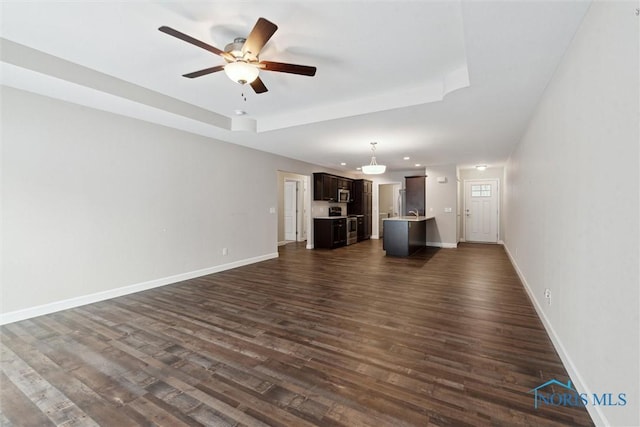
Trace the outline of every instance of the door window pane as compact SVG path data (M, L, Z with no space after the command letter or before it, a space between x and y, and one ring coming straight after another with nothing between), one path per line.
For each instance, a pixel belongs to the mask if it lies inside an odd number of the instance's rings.
M491 197L491 184L472 184L471 187L471 197Z

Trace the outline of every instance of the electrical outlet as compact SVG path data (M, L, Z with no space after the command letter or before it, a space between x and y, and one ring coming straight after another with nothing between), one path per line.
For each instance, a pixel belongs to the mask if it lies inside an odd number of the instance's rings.
M228 248L222 248L222 255L224 256L228 255Z
M544 292L544 296L547 301L548 305L552 304L551 303L551 293L549 288L546 288Z

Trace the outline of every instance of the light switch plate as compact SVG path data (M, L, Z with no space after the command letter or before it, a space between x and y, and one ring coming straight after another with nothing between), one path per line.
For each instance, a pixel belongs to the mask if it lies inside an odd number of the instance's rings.
M446 208L444 208L444 212L446 213L450 213L452 212L452 208L448 207Z

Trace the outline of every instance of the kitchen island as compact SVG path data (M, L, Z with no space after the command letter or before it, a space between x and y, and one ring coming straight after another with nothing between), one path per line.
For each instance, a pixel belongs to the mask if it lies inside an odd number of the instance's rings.
M427 221L434 220L433 216L403 216L383 219L384 223L383 248L388 256L407 257L418 251L426 246L427 237L426 228Z

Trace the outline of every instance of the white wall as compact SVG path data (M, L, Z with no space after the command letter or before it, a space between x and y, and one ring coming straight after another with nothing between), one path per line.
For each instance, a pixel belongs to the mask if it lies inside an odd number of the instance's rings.
M435 216L435 220L427 222L427 245L440 247L451 248L457 247L457 190L457 169L455 165L445 165L441 166L428 166L425 173L428 177L426 181L426 216ZM442 183L437 182L437 177L442 177L446 178L446 182ZM450 207L451 212L444 212Z
M578 390L587 393L626 393L628 404L622 407L587 407L598 425L640 426L639 319L639 140L639 25L635 10L637 2L594 2L548 87L519 145L507 163L506 209L507 213L505 243ZM551 305L547 304L543 296L545 287L551 289Z
M316 169L312 165L148 123L8 88L2 87L2 226L1 321L6 322L163 284L243 264L277 256L277 215L269 210L277 207L277 169L308 175ZM222 256L222 248L228 248L228 256Z

